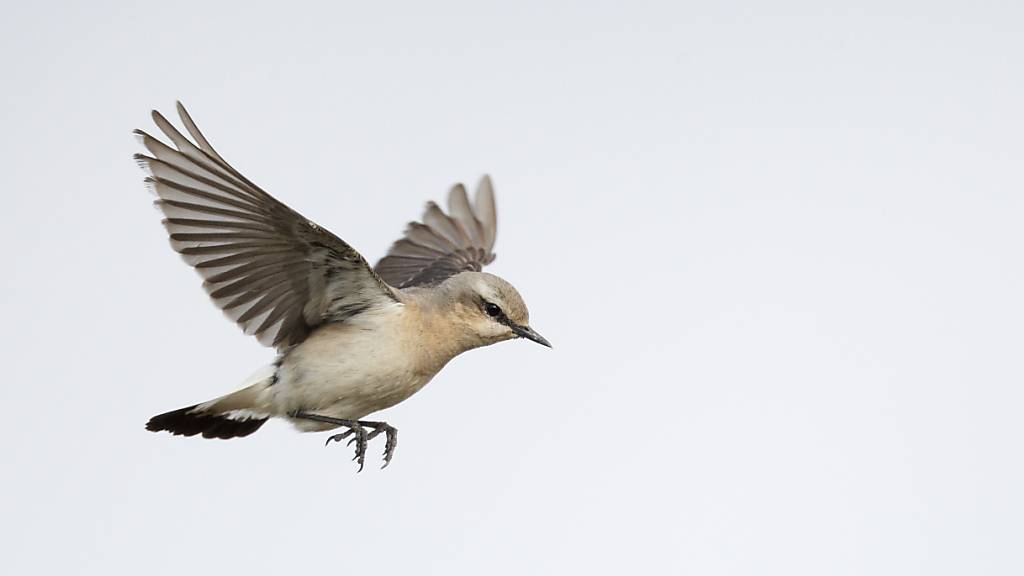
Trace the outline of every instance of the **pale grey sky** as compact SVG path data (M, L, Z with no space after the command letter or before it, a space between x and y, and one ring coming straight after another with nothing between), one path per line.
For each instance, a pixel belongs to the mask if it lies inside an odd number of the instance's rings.
M1024 347L1024 105L1024 10L1018 2L890 2L542 3L360 2L214 5L199 3L11 3L0 25L2 152L4 369L2 571L9 574L522 574L1022 574ZM257 183L376 260L429 199L442 199L450 183L494 176L501 219L494 272L517 284L530 306L533 324L556 348L515 341L460 356L417 396L381 415L402 431L391 468L356 473L348 450L275 422L242 441L205 441L144 432L147 417L230 391L274 355L230 324L206 299L197 276L171 252L131 154L139 149L130 129L150 128L149 109L171 110L179 97L220 152Z

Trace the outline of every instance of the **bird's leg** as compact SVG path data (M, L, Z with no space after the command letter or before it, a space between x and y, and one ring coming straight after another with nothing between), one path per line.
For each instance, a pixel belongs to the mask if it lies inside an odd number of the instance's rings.
M358 421L358 424L374 429L368 436L367 441L371 440L377 436L383 431L386 436L386 442L384 454L384 463L382 469L387 467L390 462L397 445L398 430L385 422L363 421Z
M366 430L359 421L336 418L306 412L298 411L292 414L292 417L348 427L346 432L335 434L327 438L325 445L332 441L339 442L350 436L352 436L347 445L355 444L355 455L353 459L357 461L359 465L359 472L363 469L367 445L370 437Z
M358 460L360 472L363 468L368 442L383 432L386 436L383 468L389 464L397 444L397 429L384 422L360 421L336 418L299 411L292 413L292 417L348 427L347 431L330 436L325 443L328 444L332 441L339 442L352 435L348 443L350 446L353 442L356 444L354 460ZM371 428L372 432L367 433L366 428Z

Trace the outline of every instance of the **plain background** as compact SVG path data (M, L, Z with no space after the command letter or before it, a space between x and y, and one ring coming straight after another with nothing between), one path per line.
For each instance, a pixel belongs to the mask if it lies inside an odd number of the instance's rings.
M0 24L3 284L2 561L6 574L786 574L1024 574L1022 367L1024 207L1024 14L1018 2L882 2L604 3L362 2L285 5L13 3ZM250 178L376 260L429 199L442 199L451 183L493 174L500 204L497 272L520 288L553 351L525 342L506 343L458 357L420 394L382 415L403 433L393 466L356 473L349 450L274 422L242 441L205 441L144 432L148 416L230 391L274 355L226 321L206 300L197 277L171 251L130 155L139 149L129 130L150 127L149 109L172 110L180 97L215 146Z

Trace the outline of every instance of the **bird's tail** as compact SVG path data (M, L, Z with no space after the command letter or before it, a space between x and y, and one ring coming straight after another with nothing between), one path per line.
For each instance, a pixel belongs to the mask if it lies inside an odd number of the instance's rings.
M262 371L255 376L256 382L238 391L207 402L153 416L146 425L146 429L153 432L167 431L175 435L192 436L200 434L205 438L218 438L225 439L248 436L260 428L271 415L266 402L268 389L273 381L273 372Z
M246 436L256 431L266 422L267 417L256 417L248 416L241 418L235 415L210 413L199 410L202 405L196 405L153 416L146 425L146 429L150 431L167 431L175 435L193 436L201 433L204 438L217 438L226 439Z

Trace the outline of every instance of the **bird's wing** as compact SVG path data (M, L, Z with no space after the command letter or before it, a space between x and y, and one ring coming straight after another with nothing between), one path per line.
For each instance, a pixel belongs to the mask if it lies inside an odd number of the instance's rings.
M496 258L493 252L497 225L494 195L490 177L484 176L478 186L472 206L462 183L456 185L450 190L448 215L434 202L428 202L421 221L408 223L404 236L393 244L385 257L376 264L375 270L388 284L401 288L433 284L464 271L479 271Z
M155 203L167 218L163 220L173 248L204 278L204 286L214 303L249 334L256 336L262 344L283 349L301 342L317 324L341 320L398 301L392 289L371 269L363 257L348 244L281 203L236 171L210 145L181 104L177 105L179 115L192 140L185 137L158 112L153 111L154 122L173 144L173 148L140 130L135 131L151 155L135 154L136 161L151 173L145 180L159 198Z

